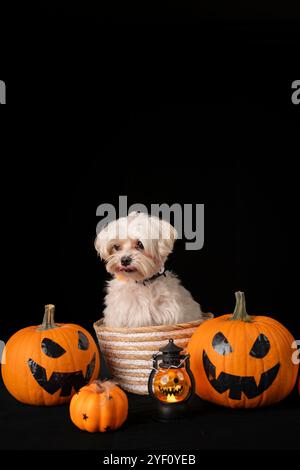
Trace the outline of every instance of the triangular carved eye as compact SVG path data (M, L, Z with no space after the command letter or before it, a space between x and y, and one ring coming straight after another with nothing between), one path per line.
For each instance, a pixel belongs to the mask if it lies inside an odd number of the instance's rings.
M42 341L41 346L43 352L49 357L53 358L57 358L61 356L66 353L65 349L60 346L59 344L52 340L48 338L44 338Z
M266 356L270 349L270 343L268 339L265 335L261 334L260 334L254 343L250 352L250 356L257 358L262 358Z
M212 345L214 349L218 354L222 355L226 355L232 352L233 351L231 346L226 337L220 332L218 332L214 337L212 343Z
M87 350L89 347L89 341L85 334L80 331L78 331L78 348L82 350Z

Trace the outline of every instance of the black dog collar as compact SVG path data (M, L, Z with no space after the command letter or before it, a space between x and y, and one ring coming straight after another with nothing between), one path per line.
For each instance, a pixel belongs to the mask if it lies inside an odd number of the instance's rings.
M143 284L145 286L148 284L146 283L151 283L156 279L159 277L163 276L166 277L165 269L163 272L159 272L153 275L153 276L142 281L134 281L139 284Z

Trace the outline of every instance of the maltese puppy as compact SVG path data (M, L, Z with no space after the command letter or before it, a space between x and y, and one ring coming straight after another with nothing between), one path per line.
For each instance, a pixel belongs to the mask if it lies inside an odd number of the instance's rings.
M101 258L105 261L107 270L114 278L108 282L105 300L104 319L104 325L111 327L137 327L187 322L200 319L202 315L201 307L192 297L190 293L181 285L179 279L171 272L165 271L164 267L167 257L172 251L177 235L175 228L167 222L156 217L139 212L131 212L128 217L123 217L110 223L100 231L95 242L95 247Z

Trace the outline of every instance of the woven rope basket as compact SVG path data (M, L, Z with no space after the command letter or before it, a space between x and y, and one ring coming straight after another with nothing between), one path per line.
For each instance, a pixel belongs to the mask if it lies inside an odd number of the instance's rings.
M173 338L176 344L182 348L186 348L190 338L198 326L206 320L213 318L212 313L207 313L199 320L180 324L133 328L111 328L103 325L103 318L95 323L94 326L101 350L104 356L106 363L115 379L124 390L132 393L144 395L148 394L148 378L152 368L152 356L159 351L159 347L165 346L169 339Z

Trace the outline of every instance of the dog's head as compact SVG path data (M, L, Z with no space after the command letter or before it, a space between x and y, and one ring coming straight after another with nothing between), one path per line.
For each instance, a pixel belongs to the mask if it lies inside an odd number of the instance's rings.
M109 273L113 275L121 275L128 279L137 280L147 279L155 274L163 267L168 256L172 251L174 243L177 237L177 233L174 227L167 222L156 217L144 213L136 212L131 212L128 217L123 217L110 223L100 231L95 241L95 247L99 255L106 263L106 268Z

